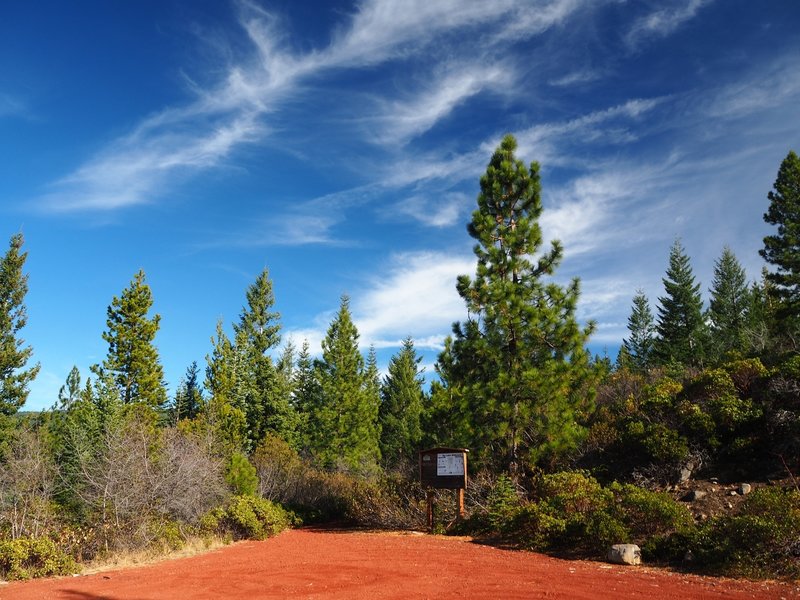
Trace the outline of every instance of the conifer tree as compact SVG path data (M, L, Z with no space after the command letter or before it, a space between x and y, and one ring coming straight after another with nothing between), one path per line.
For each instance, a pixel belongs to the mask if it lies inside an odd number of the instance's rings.
M120 398L124 404L140 402L155 408L162 408L166 404L167 396L163 381L163 371L157 350L153 343L159 327L160 316L156 314L151 318L147 317L153 303L150 287L146 284L144 271L140 270L120 297L114 297L107 311L107 331L103 333L103 338L109 345L107 357L101 366L94 365L93 370L102 380L107 375L117 388Z
M623 341L623 346L626 352L628 364L635 370L644 371L651 365L656 329L653 315L650 308L648 299L642 290L638 290L633 299L633 305L631 314L628 318L628 329L631 335Z
M710 340L717 358L723 358L726 353L745 351L745 331L747 323L747 313L751 300L745 271L730 248L726 246L715 264L713 281L710 290L710 298L708 314L710 332Z
M478 242L473 249L478 261L475 278L459 276L456 288L466 304L470 319L454 326L453 339L439 360L448 373L447 394L458 403L449 408L461 420L459 444L471 445L485 460L494 460L511 471L573 446L582 435L581 418L592 396L593 371L585 344L595 325L580 326L575 316L579 294L579 281L575 278L566 288L542 279L553 274L562 257L562 245L555 240L548 251L540 252L543 241L538 219L542 212L538 163L528 167L515 157L516 140L508 134L496 150L481 181L477 207L467 231Z
M763 268L760 281L753 282L748 289L744 331L744 340L746 351L751 354L766 356L775 350L776 346L773 334L777 320L776 313L776 299L770 290L771 285L767 278L768 274L767 268Z
M284 347L278 359L276 367L278 378L282 396L288 399L290 404L292 404L292 397L294 388L295 370L295 363L296 349L293 342L289 340Z
M210 396L219 402L223 402L244 411L244 402L240 391L243 386L240 381L243 368L242 363L234 345L224 331L222 322L218 321L216 327L216 336L211 337L212 353L206 356L206 376L204 385Z
M8 250L0 261L0 446L3 442L4 432L8 425L8 417L16 413L24 404L29 393L28 386L36 376L40 367L38 363L25 368L33 353L32 347L24 345L24 340L18 336L27 323L27 313L24 300L28 290L28 275L22 271L28 252L21 252L24 241L22 234L17 234L11 237Z
M246 292L247 306L243 308L239 322L234 327L237 334L236 341L237 349L247 361L247 375L252 380L244 398L245 413L247 417L251 447L255 447L268 433L272 433L287 441L293 439L296 429L296 418L288 396L281 386L276 368L269 353L280 343L280 334L279 313L272 311L274 296L268 272L265 268Z
M313 453L320 464L326 468L342 467L358 472L371 472L379 459L377 411L378 407L371 397L363 356L359 352L358 342L359 335L349 310L349 297L342 296L340 309L332 322L322 343L322 357L315 362L315 373L319 388L319 397L314 403L310 420L314 428L314 434L309 441Z
M780 166L773 190L768 193L770 204L763 218L768 224L777 226L777 234L764 237L764 247L759 253L770 264L777 269L767 275L768 281L772 284L771 291L780 302L779 316L795 318L800 317L800 158L794 151L790 151Z
M409 337L404 340L402 350L391 358L388 368L388 373L384 378L381 388L381 401L379 413L381 428L380 448L384 464L391 466L413 460L416 456L422 438L421 421L424 400L423 381L419 364L422 358L417 356L412 339Z
M657 326L658 337L655 347L655 356L662 365L672 362L687 365L700 365L703 360L704 324L702 310L702 301L700 293L700 284L695 282L689 258L680 241L676 239L670 250L669 265L666 275L662 280L665 288L665 296L659 298L660 305L658 310L659 314Z
M81 396L81 377L78 367L74 365L67 377L65 384L59 389L58 398L58 409L63 410L68 410L70 406L79 400Z
M320 395L318 382L316 378L313 359L311 358L308 339L304 341L298 356L293 376L293 384L292 403L298 415L298 449L302 451L308 451L312 445L311 440L318 428L314 419L319 413L319 405Z
M185 419L194 419L200 411L204 401L201 388L199 382L199 368L195 360L187 368L186 373L179 386L176 392L173 408L173 415L175 422Z

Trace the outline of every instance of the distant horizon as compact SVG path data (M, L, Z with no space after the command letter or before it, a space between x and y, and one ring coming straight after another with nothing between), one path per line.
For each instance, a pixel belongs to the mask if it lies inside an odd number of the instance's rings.
M364 352L374 344L382 373L407 336L413 338L429 377L451 324L467 316L454 285L458 274L474 274L473 241L466 232L482 173L503 134L516 135L520 160L541 163L543 211L540 221L545 241L560 239L566 252L554 280L582 279L578 318L598 322L588 349L615 360L636 290L644 290L655 314L672 242L682 239L707 305L715 262L728 244L753 280L760 278L763 237L773 231L762 219L780 163L790 150L800 151L800 3L788 0L676 0L635 2L615 0L478 0L249 1L169 0L121 5L91 0L75 5L49 0L5 6L0 26L0 203L3 249L18 231L25 235L28 325L19 333L42 366L23 411L49 409L74 365L85 379L105 355L106 308L142 268L162 322L156 339L171 397L192 360L203 369L218 319L229 333L245 302L245 291L265 267L270 271L284 340L318 349L343 294L348 294Z

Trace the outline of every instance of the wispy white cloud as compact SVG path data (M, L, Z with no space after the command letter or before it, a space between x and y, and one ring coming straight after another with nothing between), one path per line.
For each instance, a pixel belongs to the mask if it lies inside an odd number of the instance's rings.
M679 0L671 2L665 8L662 3L658 3L659 7L648 14L635 21L625 37L626 44L634 48L647 39L667 37L681 26L695 17L701 9L715 0Z
M465 194L456 192L448 192L429 196L416 195L401 201L393 205L386 211L387 215L395 218L399 215L410 217L423 225L440 228L451 226L458 222L467 207L471 205L469 200Z
M346 219L346 213L350 208L367 204L382 193L381 185L366 185L324 195L310 200L287 203L287 207L259 220L250 229L222 233L216 232L197 246L200 250L225 247L299 246L317 244L348 246L359 242L355 240L343 239L334 235L335 228Z
M378 130L373 142L383 145L394 145L403 144L424 133L448 115L460 104L485 90L512 90L514 77L510 66L496 64L489 66L473 63L462 64L456 72L450 72L443 75L435 74L434 81L420 90L415 90L410 100L395 100L381 103L381 115L369 120L376 122Z
M560 87L566 87L594 82L600 80L605 74L603 71L595 69L584 69L570 72L560 77L553 79L548 82L551 86Z
M535 156L540 163L550 166L557 166L567 164L572 160L569 153L562 150L577 140L583 145L590 144L622 144L634 141L637 137L638 128L633 127L631 122L635 122L658 106L665 99L659 98L633 99L607 109L596 111L568 121L536 125L520 132L517 137L520 155Z
M800 60L797 56L782 57L768 65L761 65L718 90L704 115L716 118L737 118L770 111L777 107L800 100Z
M405 0L401 2L390 0L368 0L361 3L349 27L338 30L329 51L318 55L318 62L338 67L362 66L378 64L388 59L417 52L433 41L438 40L443 33L474 25L501 21L515 6L515 0L500 0L490 3L476 1L466 2L459 0L440 0L433 2L426 0Z
M427 44L472 27L487 32L482 44L487 48L515 32L512 37L530 36L562 21L582 3L572 0L542 0L531 6L512 0L492 2L453 0L408 0L400 3L388 0L368 0L359 4L352 17L335 32L328 47L297 54L287 41L287 29L278 17L249 0L239 2L240 23L255 53L241 60L232 60L220 83L207 87L191 83L192 101L148 117L130 134L116 139L67 176L53 183L39 204L49 212L114 210L133 205L149 203L161 198L173 182L224 163L240 145L264 139L270 129L264 117L279 110L286 99L299 92L302 84L333 70L371 66L425 52ZM470 74L466 69L448 74L442 84L425 87L418 95L396 105L395 117L383 121L384 138L405 141L426 131L466 99L482 91L488 83L503 81L508 73L496 66L479 68ZM517 30L520 23L528 23L529 27Z

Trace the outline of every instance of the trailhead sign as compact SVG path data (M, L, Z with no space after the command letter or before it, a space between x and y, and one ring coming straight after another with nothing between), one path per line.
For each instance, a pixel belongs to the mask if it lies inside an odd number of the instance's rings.
M437 476L463 476L465 471L464 458L464 454L461 452L457 453L441 453L437 455Z
M432 448L427 450L420 451L419 456L420 480L424 487L439 489L465 489L467 484L467 456L468 450L461 448Z

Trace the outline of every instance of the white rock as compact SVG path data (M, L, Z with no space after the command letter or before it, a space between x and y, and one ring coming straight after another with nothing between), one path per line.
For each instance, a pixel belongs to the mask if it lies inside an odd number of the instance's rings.
M746 483L741 483L743 484L740 484L738 489L738 493L742 495L746 495L752 491L752 487L750 484Z
M641 551L637 544L616 544L609 549L607 557L608 561L617 564L637 565L641 564Z

